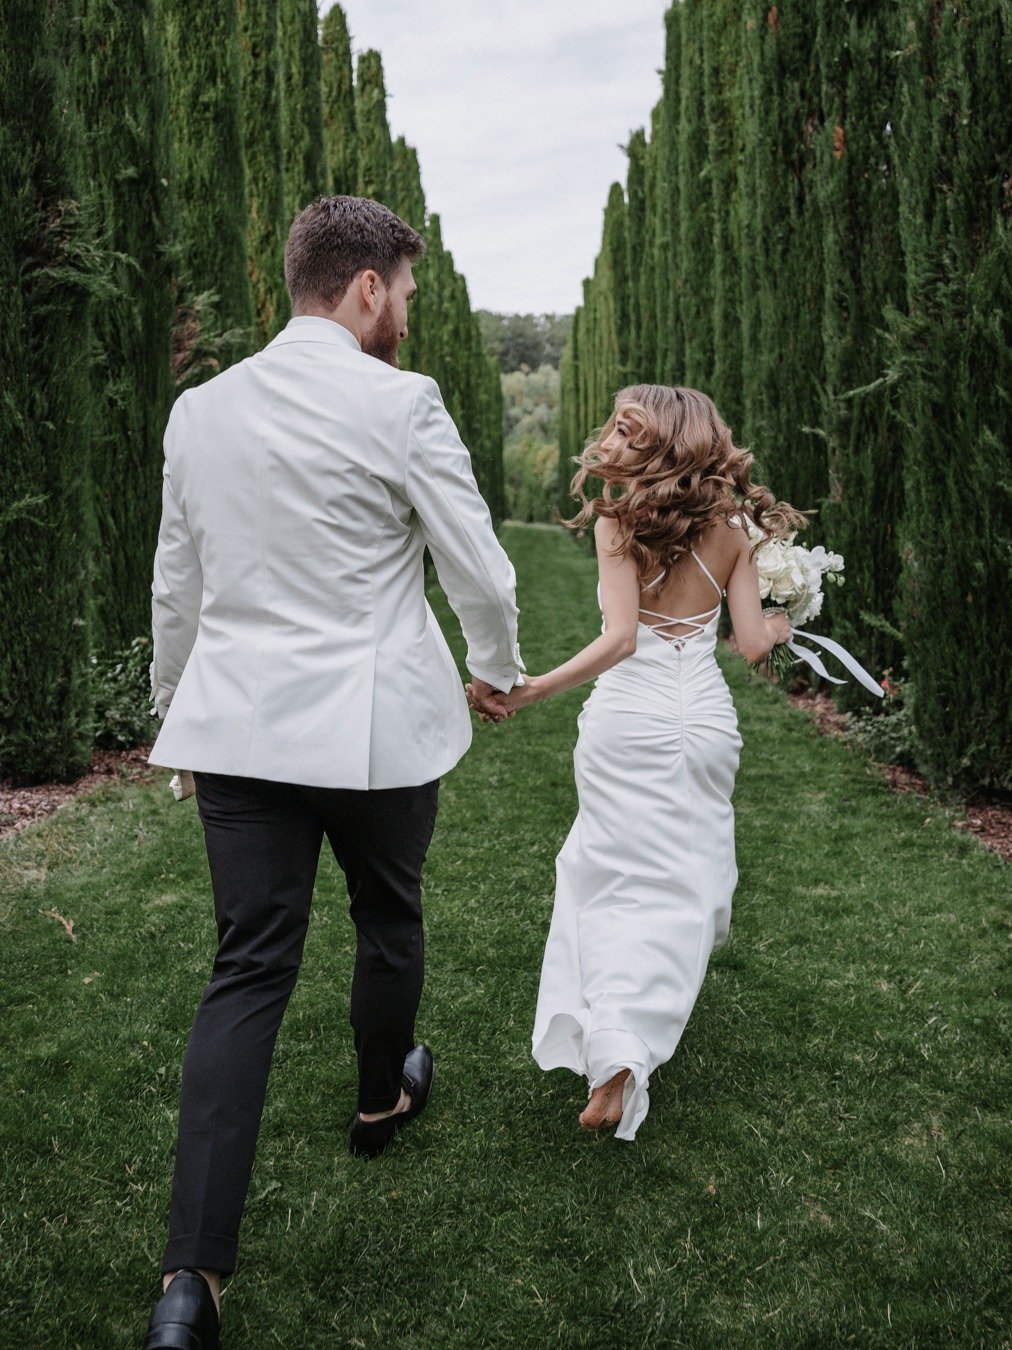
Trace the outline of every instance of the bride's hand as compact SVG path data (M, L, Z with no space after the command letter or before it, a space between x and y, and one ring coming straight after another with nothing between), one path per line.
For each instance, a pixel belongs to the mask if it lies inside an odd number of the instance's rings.
M793 636L793 629L785 613L775 613L765 618L767 629L775 645L785 643L791 640Z
M515 685L506 695L506 706L510 713L514 713L519 709L529 706L546 696L541 687L541 677L524 674L524 685Z

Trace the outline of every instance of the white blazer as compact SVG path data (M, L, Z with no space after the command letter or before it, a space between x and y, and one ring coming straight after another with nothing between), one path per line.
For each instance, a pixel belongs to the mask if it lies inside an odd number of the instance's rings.
M504 691L519 681L515 571L495 535L471 463L434 380L365 355L352 332L325 317L296 316L266 348L176 399L165 431L162 517L154 566L152 687L156 711L165 719L148 761L156 765L318 786L370 789L422 784L451 770L471 744L471 722L461 678L423 591L423 549L428 544L440 582L462 626L470 674Z

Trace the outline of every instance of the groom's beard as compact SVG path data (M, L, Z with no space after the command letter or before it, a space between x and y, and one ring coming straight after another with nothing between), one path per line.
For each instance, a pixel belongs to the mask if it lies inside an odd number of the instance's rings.
M399 331L393 319L391 304L388 300L375 326L368 336L363 340L362 347L363 352L398 368Z

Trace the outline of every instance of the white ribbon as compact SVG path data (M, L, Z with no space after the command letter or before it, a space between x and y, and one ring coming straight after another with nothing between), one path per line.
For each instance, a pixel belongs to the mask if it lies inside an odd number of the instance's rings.
M170 784L175 800L179 801L187 799L195 794L195 785L192 772L183 770L179 772L171 778Z
M884 696L884 690L848 651L834 640L805 631L800 629L800 635L816 643L835 655L844 667L870 692L880 698ZM835 684L842 684L847 681L829 674L817 653L792 640L786 644L789 651L806 663L823 678Z

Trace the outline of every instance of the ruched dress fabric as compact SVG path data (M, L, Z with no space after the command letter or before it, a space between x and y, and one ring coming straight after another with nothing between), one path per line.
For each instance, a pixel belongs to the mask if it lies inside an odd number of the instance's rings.
M600 675L578 718L578 741L573 753L579 812L556 860L556 894L541 976L532 1046L535 1060L543 1070L564 1067L587 1077L592 1090L628 1067L617 1138L632 1141L649 1108L649 1074L673 1055L699 992L711 952L726 940L737 877L732 796L742 742L731 695L714 655L722 591L697 555L692 554L717 591L718 603L706 622L655 615L663 623L640 623L637 651ZM690 629L672 640L659 632L677 623Z

